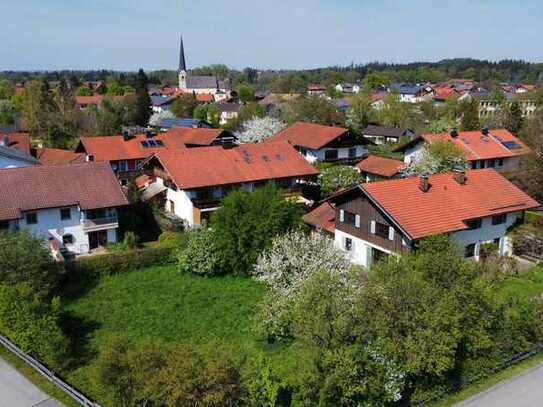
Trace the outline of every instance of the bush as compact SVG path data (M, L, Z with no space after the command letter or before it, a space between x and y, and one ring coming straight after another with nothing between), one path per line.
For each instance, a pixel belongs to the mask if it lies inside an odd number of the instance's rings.
M26 282L33 288L42 293L47 293L51 291L57 283L60 269L58 265L51 256L42 239L33 237L28 231L14 232L4 231L0 233L0 283L15 284L22 282Z
M353 167L341 165L336 165L332 166L326 166L322 168L319 176L318 177L318 183L321 188L321 192L323 196L331 194L339 190L339 189L351 187L363 182L363 176L357 171Z
M0 332L12 340L24 351L36 355L40 360L53 369L58 369L65 365L69 347L69 342L59 326L60 308L60 302L57 297L50 302L45 301L27 282L11 286L0 284Z
M122 244L126 250L135 249L139 247L139 237L133 232L129 231L125 233Z
M80 258L70 263L65 263L69 273L75 272L87 274L110 275L122 273L132 270L155 266L172 264L175 260L172 254L172 248L145 248L128 251L110 253L101 255Z
M214 241L215 237L214 233L211 229L204 228L192 231L187 234L187 244L185 248L180 249L177 256L179 271L184 272L190 272L201 275L206 275L210 276L216 274L219 270L219 263Z

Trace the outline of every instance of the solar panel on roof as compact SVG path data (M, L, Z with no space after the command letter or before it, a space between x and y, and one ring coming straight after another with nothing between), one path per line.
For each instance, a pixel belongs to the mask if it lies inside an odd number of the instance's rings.
M161 147L164 146L164 144L162 140L155 140L156 147L157 146Z
M141 145L145 148L148 148L149 146L149 145L148 141L141 141Z
M148 143L150 147L154 147L155 145L155 141L153 140L149 140Z
M511 150L518 149L519 149L522 147L514 141L502 141L502 144L507 148Z

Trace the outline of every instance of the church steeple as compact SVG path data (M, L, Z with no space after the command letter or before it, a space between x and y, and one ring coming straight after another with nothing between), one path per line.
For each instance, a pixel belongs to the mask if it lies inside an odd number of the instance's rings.
M186 66L185 57L183 39L181 34L180 40L180 44L179 61L179 66L178 70L179 72L184 71L186 72Z

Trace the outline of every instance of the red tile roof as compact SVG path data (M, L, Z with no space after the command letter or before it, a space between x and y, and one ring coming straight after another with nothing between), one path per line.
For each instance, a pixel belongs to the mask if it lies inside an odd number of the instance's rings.
M447 99L453 96L454 95L459 95L459 93L455 88L447 86L448 87L435 87L434 90L435 93L434 98L439 99Z
M535 208L541 205L526 194L493 169L466 170L466 183L462 185L455 181L451 173L437 174L429 177L430 189L426 192L422 192L419 188L419 177L413 177L381 181L360 185L360 188L364 191L402 227L414 240L433 235L467 229L466 221L472 219Z
M28 133L24 133L11 133L7 134L8 138L8 143L7 147L14 148L24 152L30 155L30 137ZM0 134L0 137L3 137L5 135Z
M146 186L146 184L149 184L154 182L156 177L145 174L142 175L135 178L135 183L137 187L141 189L142 188Z
M159 133L151 139L154 140L162 140L164 147L145 147L140 143L149 139L143 134L137 135L126 142L122 136L100 136L82 137L79 145L84 147L84 151L88 154L92 154L95 161L112 161L125 160L144 159L158 151L166 149L175 149L186 148L185 144L181 137L177 137L177 133ZM185 129L186 130L200 131L209 129L191 129Z
M360 171L384 177L391 177L398 173L402 168L405 165L403 161L396 160L373 155L369 155L361 161L355 165L355 168L359 169Z
M68 150L59 149L51 148L40 148L36 150L36 157L42 165L61 165L73 163L83 163L85 160L85 155L81 153L76 153L72 151Z
M532 150L516 137L505 129L489 130L489 137L484 137L481 131L463 131L458 133L458 137L452 138L449 133L441 133L425 134L413 139L410 143L400 146L392 151L402 151L409 146L415 144L421 140L431 143L436 140L447 140L455 143L461 150L465 152L467 159L471 161L483 159L504 158L532 154ZM519 148L510 149L506 147L503 143L514 143Z
M348 132L346 128L327 126L312 123L296 122L291 126L280 132L268 138L265 142L288 141L291 145L313 149L320 149L340 136Z
M325 201L303 216L304 221L318 229L326 230L327 232L334 233L335 231L335 205L329 201Z
M125 96L111 96L97 95L93 95L91 96L77 96L75 97L77 106L78 105L99 105L105 97L109 97L113 100L117 102L125 100Z
M23 211L78 205L84 210L121 206L129 204L109 164L105 163L91 163L56 166L35 166L0 170L0 191L10 191L9 195L4 193L0 201L0 220L11 220L20 218Z
M205 103L210 102L208 103L214 102L214 96L211 94L196 94L196 101L198 102Z
M177 140L179 140L186 145L206 146L210 146L218 137L222 135L224 131L223 129L203 128L185 128L173 127L166 133L168 137L171 136L175 136Z
M317 175L318 171L304 160L292 146L285 142L272 143L244 144L227 149L220 146L205 147L172 151L161 151L155 155L180 189L189 189L212 186L286 178Z

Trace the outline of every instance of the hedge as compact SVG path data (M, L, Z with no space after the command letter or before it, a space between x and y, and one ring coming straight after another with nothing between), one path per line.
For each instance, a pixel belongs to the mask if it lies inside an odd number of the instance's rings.
M126 251L116 252L80 258L66 263L66 268L68 273L77 273L105 275L110 275L122 273L133 270L153 266L171 264L175 262L175 258L172 247L158 247L154 248L144 248Z

